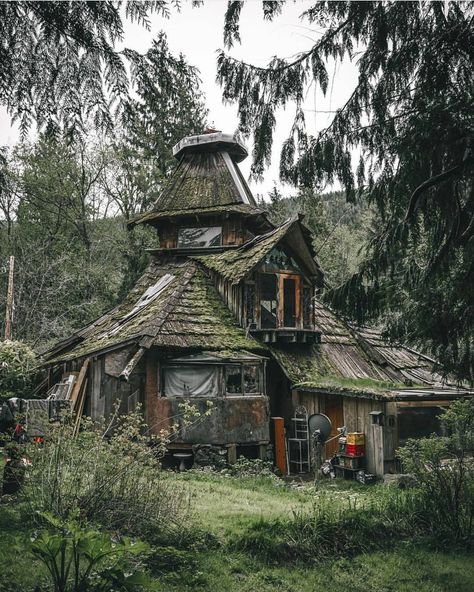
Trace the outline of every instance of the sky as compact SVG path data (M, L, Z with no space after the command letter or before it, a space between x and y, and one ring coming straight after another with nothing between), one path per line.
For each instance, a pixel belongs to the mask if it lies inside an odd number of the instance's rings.
M166 32L170 49L176 54L183 53L191 64L199 69L204 93L209 111L209 121L217 129L231 133L235 131L238 123L236 105L223 105L221 89L216 82L216 64L217 50L223 48L223 22L228 0L206 0L201 7L193 8L189 0L183 0L180 12L173 11L169 20L157 14L151 17L151 30L147 31L136 24L126 23L125 30L124 46L143 53L148 49L153 38L162 30ZM274 55L289 58L311 47L322 33L298 17L303 13L314 1L297 0L284 5L283 13L272 22L264 21L260 0L247 0L242 11L240 28L242 42L227 52L234 57L259 66L265 66ZM309 90L304 107L310 128L314 131L324 128L329 122L332 115L318 112L333 110L343 105L351 93L356 81L356 68L350 62L341 64L337 69L330 67L330 91L325 98L320 91L314 88ZM278 111L272 162L261 183L251 181L250 185L254 193L265 197L275 183L285 195L294 191L289 187L282 186L278 179L279 148L287 136L294 116L294 106L289 105L287 109ZM11 127L6 111L0 109L0 145L12 145L18 138L18 131ZM244 176L249 176L250 157L240 164ZM247 146L251 151L251 141L246 141Z

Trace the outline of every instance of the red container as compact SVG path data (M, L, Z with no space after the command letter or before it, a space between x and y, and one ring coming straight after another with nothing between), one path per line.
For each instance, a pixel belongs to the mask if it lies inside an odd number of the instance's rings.
M347 444L346 447L346 454L352 456L364 456L365 454L365 445L351 444Z

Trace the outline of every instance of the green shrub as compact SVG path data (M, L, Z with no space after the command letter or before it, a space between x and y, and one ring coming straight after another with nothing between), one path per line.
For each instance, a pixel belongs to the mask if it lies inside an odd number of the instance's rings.
M0 344L0 402L11 397L28 397L30 394L34 378L37 361L35 353L29 346L22 342L18 341L2 341Z
M405 471L414 475L424 499L423 503L427 510L434 530L440 539L447 540L455 539L471 546L474 529L474 398L455 401L447 411L442 414L441 420L447 435L443 437L434 436L416 440L410 440L399 452Z
M126 539L113 540L109 534L80 525L76 520L62 521L46 513L41 515L42 521L46 523L47 528L43 529L33 540L32 551L47 567L55 592L107 592L111 590L124 591L151 589L152 582L132 559L144 556L149 549L143 542Z
M234 464L229 466L229 473L234 476L239 477L254 477L267 476L274 477L275 475L273 464L269 461L258 459L248 459L242 456L240 456Z
M42 446L28 444L27 452L32 462L27 472L21 495L32 512L47 512L65 521L77 515L82 519L99 524L106 529L130 536L136 536L152 542L166 542L170 537L175 541L186 538L192 526L190 507L187 495L179 489L179 485L163 478L156 449L150 446L145 426L138 413L117 418L113 429L104 438L104 428L84 419L78 436L73 438L73 426L67 420L56 426L51 426Z

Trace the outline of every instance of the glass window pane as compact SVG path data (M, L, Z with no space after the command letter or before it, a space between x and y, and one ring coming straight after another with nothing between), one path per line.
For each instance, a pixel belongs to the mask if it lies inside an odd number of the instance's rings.
M284 292L283 296L284 300L284 327L296 327L296 280L289 278L285 278L283 290Z
M240 366L226 366L226 393L233 395L238 394L242 394L242 375Z
M257 394L261 392L259 378L260 374L260 370L259 366L255 365L244 365L243 371L244 373L244 394Z
M178 247L183 248L194 248L205 247L220 246L222 243L222 227L216 226L217 227L183 228L179 229L178 234Z
M274 274L261 274L261 298L260 302L261 316L261 328L276 328L277 324L277 276Z
M280 248L276 247L267 254L265 258L264 264L267 271L275 270L276 271L282 270L299 272L301 271L298 265L293 258Z

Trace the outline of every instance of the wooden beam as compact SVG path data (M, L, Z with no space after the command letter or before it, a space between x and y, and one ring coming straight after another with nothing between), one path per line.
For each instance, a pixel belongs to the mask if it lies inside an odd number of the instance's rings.
M78 403L78 398L82 388L90 362L90 358L86 358L82 366L70 396L71 406L74 411Z
M76 436L79 430L81 420L83 412L85 402L87 385L88 381L89 380L85 379L83 386L78 399L78 405L76 413L75 422L73 432L73 436Z
M146 350L144 347L140 347L137 351L132 357L127 364L124 369L119 376L120 379L127 382L131 374L138 363L140 361Z
M282 475L286 475L286 455L285 438L284 417L272 417L273 425L274 427L275 463Z
M453 402L453 400L421 400L417 401L412 401L396 402L397 408L406 408L427 407L445 407L451 405Z

